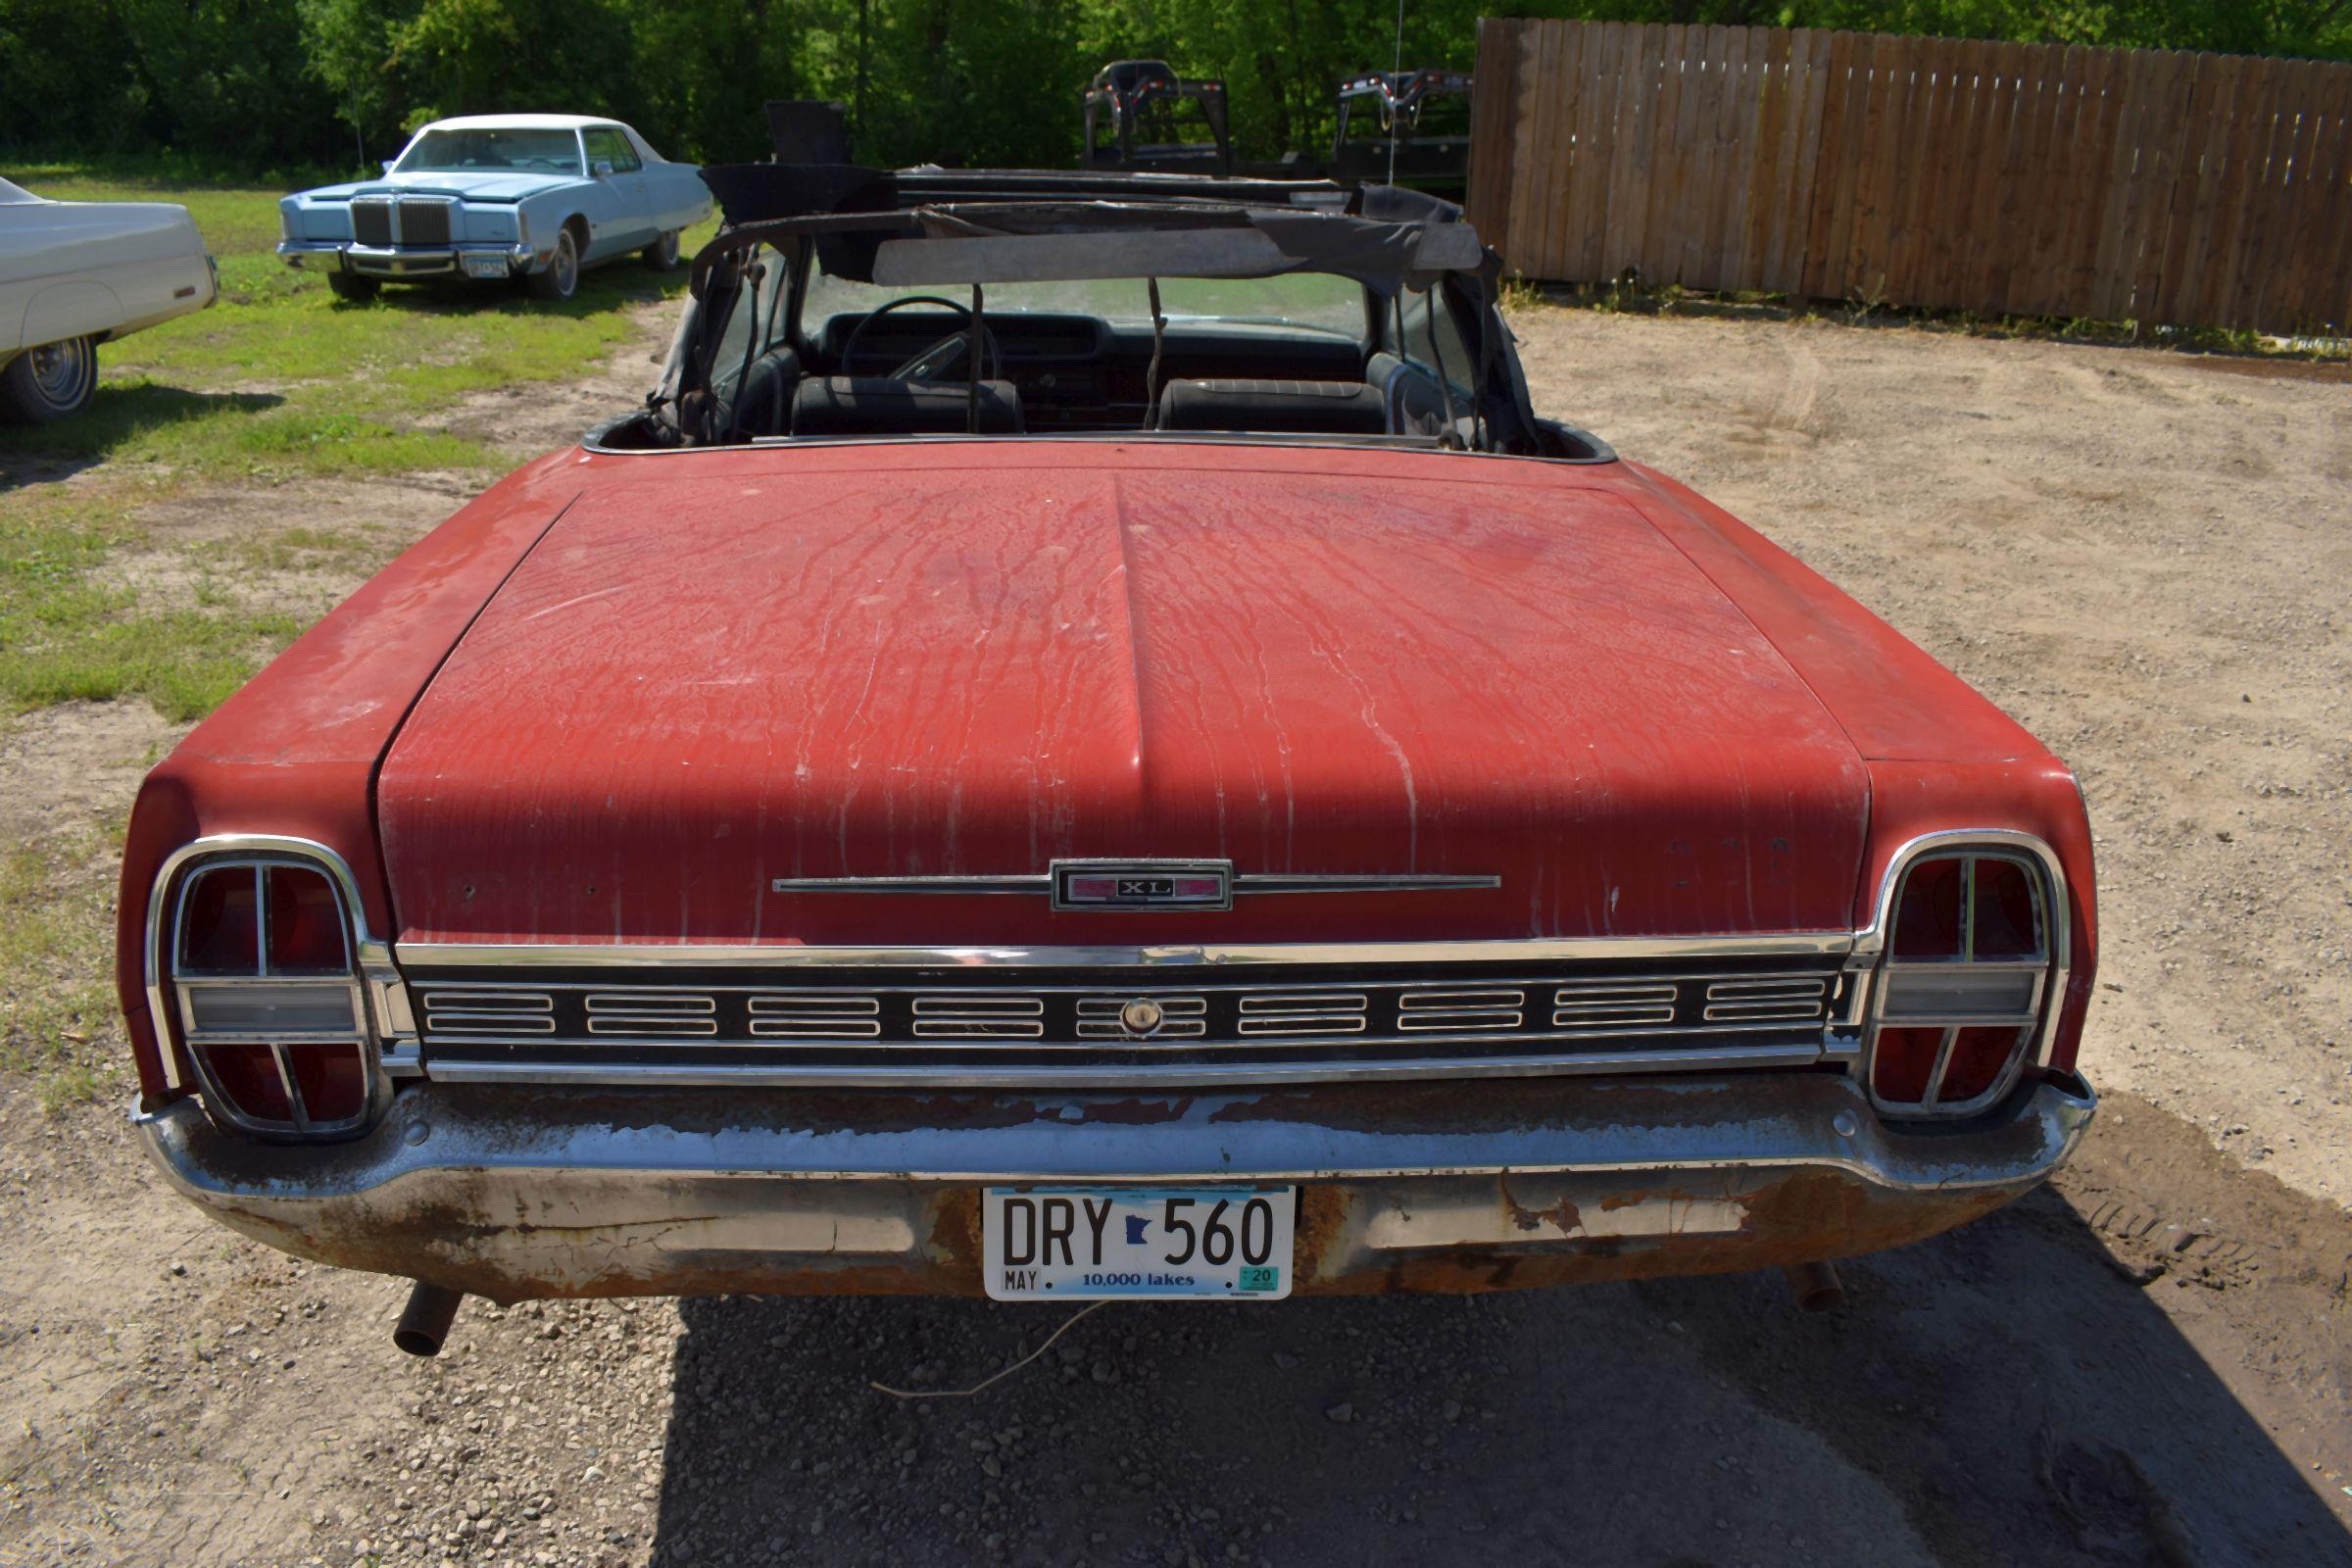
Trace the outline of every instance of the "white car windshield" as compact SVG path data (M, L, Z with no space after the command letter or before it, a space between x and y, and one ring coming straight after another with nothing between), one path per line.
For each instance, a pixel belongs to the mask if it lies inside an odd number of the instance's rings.
M506 172L577 175L582 172L577 135L566 129L430 129L422 133L396 166L398 173Z

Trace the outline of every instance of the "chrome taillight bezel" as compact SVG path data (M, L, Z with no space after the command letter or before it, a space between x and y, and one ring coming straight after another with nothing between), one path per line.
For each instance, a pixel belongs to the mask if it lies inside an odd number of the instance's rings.
M1976 1114L2005 1099L2029 1066L2045 1062L2060 1020L2069 971L2071 911L2064 870L2052 847L2035 835L2012 830L1978 829L1930 833L1906 842L1891 858L1883 879L1874 920L1855 950L1872 964L1869 985L1860 1009L1860 1051L1855 1067L1870 1102L1880 1113L1893 1119L1958 1119ZM1968 861L1970 869L1962 888L1963 944L1955 957L1897 957L1891 951L1899 903L1910 874L1924 863L1953 859ZM2034 975L2030 1007L2004 1014L1887 1013L1888 980L1898 973L1940 970ZM2033 956L1984 960L1973 958L1974 865L1985 859L2021 866L2029 875L2039 927L2039 951ZM1944 1033L1923 1101L1885 1100L1878 1090L1878 1045L1882 1028L1941 1028ZM1987 1089L1963 1101L1944 1102L1937 1095L1960 1029L1973 1027L2016 1028L2021 1041Z
M146 1000L168 1086L200 1091L208 1113L236 1132L271 1139L325 1140L353 1135L373 1124L390 1099L392 1079L415 1069L415 1029L388 947L369 932L357 886L347 863L328 847L305 839L258 835L221 835L195 840L166 858L150 893L144 959ZM340 922L344 966L340 972L306 971L271 974L269 957L267 872L273 866L292 866L321 874L333 892ZM235 875L242 870L256 876L257 951L251 972L192 968L181 963L187 896L203 875ZM275 987L340 991L349 998L349 1017L303 1028L206 1030L193 1000L202 993ZM312 1119L292 1079L283 1047L348 1044L361 1052L364 1102L358 1115L329 1119ZM215 1079L204 1046L266 1046L285 1081L288 1120L246 1114Z

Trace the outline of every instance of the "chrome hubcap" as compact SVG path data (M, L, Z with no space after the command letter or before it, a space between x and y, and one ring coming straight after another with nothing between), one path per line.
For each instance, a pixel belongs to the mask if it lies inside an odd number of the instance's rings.
M559 281L564 291L569 293L574 286L576 274L576 255L570 243L567 241L559 245L556 261L556 266Z
M63 406L76 401L91 368L91 357L86 344L79 340L37 347L28 353L34 386L42 397L53 404Z

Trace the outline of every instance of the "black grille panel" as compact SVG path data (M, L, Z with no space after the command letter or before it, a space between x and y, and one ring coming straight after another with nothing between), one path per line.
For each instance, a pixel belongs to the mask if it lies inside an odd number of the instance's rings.
M1779 1048L1778 1058L1817 1058L1848 1013L1851 981L1835 955L1814 958L1715 959L1589 973L1426 965L1418 972L1336 968L1258 970L758 971L611 970L516 981L487 970L411 979L419 999L425 1065L645 1069L687 1065L843 1075L862 1067L965 1074L1006 1069L1038 1078L1066 1067L1098 1078L1103 1069L1133 1067L1141 1078L1184 1069L1540 1059L1684 1055Z
M440 200L404 199L399 204L401 243L411 246L446 246L451 240L450 203Z
M393 244L391 222L392 204L386 200L358 199L350 203L355 239L360 244L375 247L387 247Z

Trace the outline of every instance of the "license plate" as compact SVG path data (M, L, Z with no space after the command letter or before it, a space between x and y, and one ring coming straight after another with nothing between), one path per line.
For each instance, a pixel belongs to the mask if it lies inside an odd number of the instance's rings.
M1165 1188L985 1188L983 1195L984 1274L988 1296L1003 1300L1171 1298L1265 1300L1286 1298L1292 1288L1295 1189Z
M493 256L466 256L462 259L465 271L470 276L482 279L503 278L510 274L510 267L505 258Z

